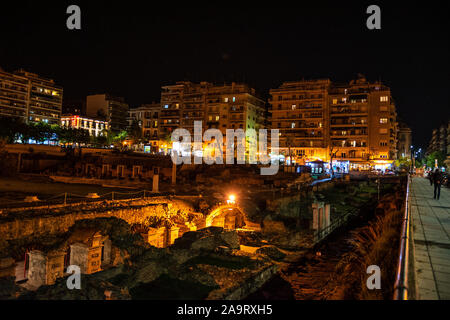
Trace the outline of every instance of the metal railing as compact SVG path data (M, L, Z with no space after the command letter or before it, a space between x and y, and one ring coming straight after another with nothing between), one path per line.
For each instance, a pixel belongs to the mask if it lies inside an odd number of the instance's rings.
M9 201L4 203L0 203L0 210L6 210L28 208L44 207L49 206L60 205L64 206L89 202L114 201L145 199L154 197L174 195L174 192L154 192L147 190L138 190L140 191L126 193L114 191L99 195L97 194L85 195L81 195L67 192L56 195L49 198L35 201Z
M347 223L350 216L356 212L353 211L348 211L348 212L338 217L328 226L322 229L315 230L314 233L314 243L317 243L321 241L331 234L336 229L346 224Z
M406 194L404 215L402 225L402 230L399 254L398 265L396 275L396 279L394 287L394 300L408 300L408 260L409 256L410 218L409 196L410 180L410 175L407 175L407 181Z

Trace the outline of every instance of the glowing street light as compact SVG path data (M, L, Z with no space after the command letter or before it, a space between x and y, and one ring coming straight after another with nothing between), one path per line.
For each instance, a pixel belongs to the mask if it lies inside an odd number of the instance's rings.
M236 200L236 196L234 194L230 194L232 195L229 195L227 202L227 204L235 204Z

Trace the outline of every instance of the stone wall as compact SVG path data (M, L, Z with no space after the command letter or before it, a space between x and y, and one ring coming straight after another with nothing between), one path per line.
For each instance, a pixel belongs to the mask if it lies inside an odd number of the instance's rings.
M125 220L128 224L141 224L150 216L156 216L165 215L168 209L174 211L193 212L193 207L189 202L160 197L149 200L137 200L122 202L118 205L112 201L106 201L99 204L86 203L81 205L62 207L56 208L52 210L43 209L39 210L24 210L21 212L15 212L0 220L0 233L4 240L18 239L23 237L32 236L38 237L48 234L55 234L67 232L72 225L78 220L87 219L93 219L103 217L114 217Z

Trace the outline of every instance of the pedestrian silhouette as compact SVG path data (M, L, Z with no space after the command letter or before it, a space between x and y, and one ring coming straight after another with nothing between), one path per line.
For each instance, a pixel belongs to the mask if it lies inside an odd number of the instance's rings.
M442 180L443 177L442 174L438 168L437 168L433 174L432 178L434 185L434 199L435 199L439 200L440 196L440 192Z

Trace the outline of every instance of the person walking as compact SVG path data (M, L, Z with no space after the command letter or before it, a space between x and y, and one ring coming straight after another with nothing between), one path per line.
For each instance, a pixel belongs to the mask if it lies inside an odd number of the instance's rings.
M428 178L430 182L430 186L432 186L433 182L433 172L431 169L428 173L427 178Z
M434 199L435 199L439 200L440 196L440 192L442 180L443 177L442 174L439 169L436 169L433 175L434 191Z

